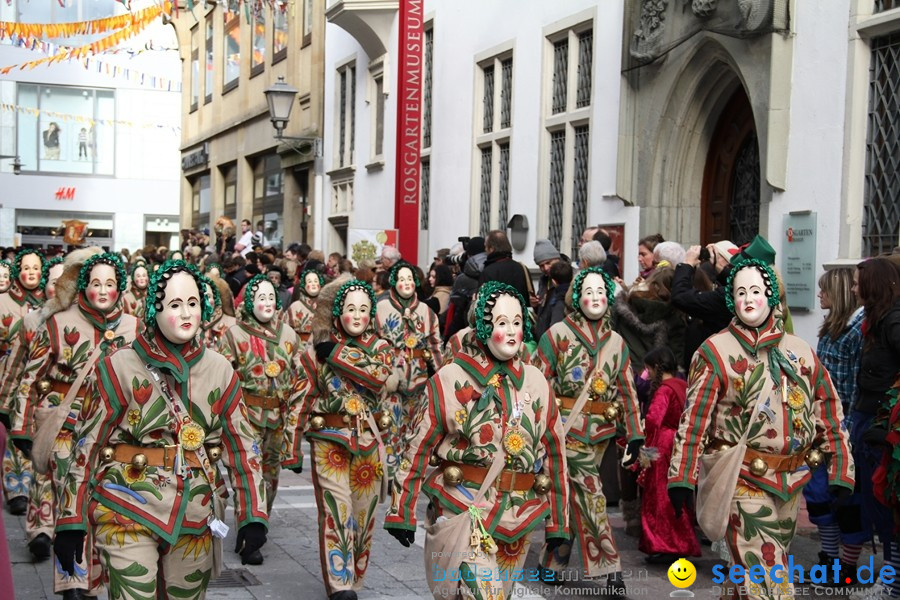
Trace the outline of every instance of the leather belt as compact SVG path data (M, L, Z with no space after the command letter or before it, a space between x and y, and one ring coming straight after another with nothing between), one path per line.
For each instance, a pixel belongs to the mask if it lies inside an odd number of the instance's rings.
M614 403L588 400L584 405L581 413L598 415L603 414ZM563 409L570 410L575 406L577 399L573 397L557 396L558 405Z
M413 358L418 358L426 360L432 360L433 354L430 350L426 349L413 349L408 351L410 356Z
M532 473L521 473L511 470L503 469L495 481L492 487L501 492L519 492L528 490L533 488L535 481L535 475ZM473 465L444 461L442 464L442 469L449 467L458 467L462 472L462 479L477 484L481 484L487 476L489 469L486 467L481 467Z
M177 445L172 445L161 447L146 447L134 446L126 444L119 444L114 447L114 459L119 462L124 463L131 463L135 455L142 454L146 457L146 462L147 466L161 467L167 469L173 469L177 452ZM203 468L195 451L183 451L185 460L190 467L197 468Z
M63 396L67 394L71 388L71 384L55 380L50 380L50 391L55 392ZM82 385L75 396L78 397L83 398L87 391L89 385Z
M809 447L800 449L797 453L786 455L762 452L748 447L745 452L743 463L745 466L749 466L751 462L758 458L764 462L768 468L776 473L789 472L793 472L805 463L807 454ZM707 447L715 451L726 449L735 445L722 439L714 439Z
M313 413L310 418L321 417L324 421L324 428L335 429L352 428L352 416L335 413ZM356 415L359 419L359 425L361 430L370 430L368 422L360 415ZM373 413L373 419L377 422L383 413ZM344 421L344 417L349 417L349 421Z
M244 400L247 406L253 407L257 407L265 409L276 409L281 407L281 399L277 397L256 395L245 392L243 395Z

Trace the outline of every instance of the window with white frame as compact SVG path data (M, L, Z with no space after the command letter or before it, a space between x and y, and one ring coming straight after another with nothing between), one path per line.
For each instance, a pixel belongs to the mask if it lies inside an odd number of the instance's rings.
M420 177L420 229L425 230L429 229L430 217L430 168L431 142L433 70L433 21L425 24L425 35L423 71L423 84L422 133Z
M200 92L200 78L199 45L199 27L195 26L191 31L191 65L190 82L191 88L190 107L190 111L194 111L198 108Z
M355 60L337 68L337 100L338 104L336 114L338 116L335 148L337 152L335 163L337 167L345 167L354 164L355 134L355 119L356 73Z
M384 74L384 61L378 61L369 68L370 78L370 94L369 103L371 119L371 135L370 162L383 160L383 154L385 105Z
M478 63L479 92L477 96L475 141L477 162L476 171L478 178L478 221L477 226L480 236L486 236L491 229L506 229L509 210L509 181L510 143L512 123L513 57L511 51L506 51Z
M592 97L593 43L592 23L588 21L577 26L557 32L547 37L546 52L550 67L545 85L544 123L546 155L547 159L543 171L541 229L557 249L571 256L587 222L590 140L590 109Z
M348 176L332 179L332 199L331 214L346 214L353 210L354 181L352 174Z

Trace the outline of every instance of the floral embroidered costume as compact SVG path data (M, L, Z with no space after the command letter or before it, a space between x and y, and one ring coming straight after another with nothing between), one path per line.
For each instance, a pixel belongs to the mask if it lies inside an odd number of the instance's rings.
M388 296L377 303L376 317L379 336L389 342L393 348L395 368L399 375L398 390L389 397L390 414L393 420L391 428L389 458L391 469L396 468L407 428L423 403L425 384L431 374L441 366L440 339L438 316L428 306L418 300L416 290L420 284L413 268L407 262L397 262L390 271L390 283L392 287Z
M201 316L208 318L213 310L200 291L201 277L193 267L177 260L164 263L152 277L146 310L146 328L132 344L98 361L95 381L86 395L79 418L73 459L64 481L54 547L62 569L73 573L85 532L90 529L102 563L110 599L155 597L204 598L209 579L218 573L213 551L218 555L224 511L217 488L216 462L220 460L235 473L236 519L245 553L255 551L265 542L266 507L258 449L235 372L223 357L207 350L195 339Z
M750 598L764 598L776 592L788 596L794 592L789 581L776 584L769 579L768 566L787 563L787 550L794 535L801 489L811 476L808 464L816 468L827 456L829 484L836 495L848 495L854 487L854 465L849 450L841 406L828 373L806 341L784 332L778 301L778 283L772 270L760 259L746 259L738 262L730 273L726 288L726 301L735 316L727 329L706 339L692 359L686 405L676 436L668 479L669 494L677 516L696 485L700 454L724 449L738 442L749 426L746 451L734 495L730 500L731 510L725 538L733 562L747 569L758 564L766 568L766 581L750 588ZM753 422L748 422L757 402L762 403Z
M13 407L14 413L11 435L14 439L27 440L28 446L37 430L57 409L82 369L91 369L69 409L69 416L56 437L49 474L34 473L26 529L30 541L41 535L46 536L48 551L57 512L57 501L71 462L74 430L85 392L92 382L93 364L87 364L94 348L100 346L103 357L134 341L139 329L136 318L123 314L120 295L125 283L124 268L116 255L104 254L98 247L72 252L66 260L66 270L57 282L55 295L35 314L44 322L32 330L31 317L26 318L27 333L32 333L27 362ZM54 592L59 593L69 589L91 590L99 587L101 576L99 565L91 554L90 540L86 539L82 562L72 577L59 568L54 568ZM102 295L97 291L102 285Z
M360 281L341 278L322 288L313 327L313 340L317 343L303 355L303 367L307 375L301 403L290 416L293 423L295 412L301 415L312 453L312 477L319 517L319 550L326 591L332 598L356 598L354 590L361 589L369 561L375 518L384 471L377 435L371 425L381 431L391 424L383 405L383 390L391 373L392 352L389 344L374 334L371 309L375 304L375 296L370 286ZM299 449L299 436L304 431L298 428L292 448ZM287 464L299 464L299 456L293 456Z
M297 422L290 423L286 417L291 406L298 402L304 373L300 367L301 352L299 340L295 332L275 316L275 310L282 308L273 286L264 275L256 275L247 283L241 319L223 335L219 343L218 351L234 366L240 380L251 423L260 442L263 460L263 473L266 484L268 507L270 512L276 495L283 458L294 451L285 447L286 440L293 439L287 432L297 427ZM259 309L261 298L265 303L264 314Z
M318 295L321 288L325 283L325 277L317 271L305 270L300 276L298 285L300 289L298 300L291 303L286 312L287 320L290 326L297 334L305 351L312 333L312 323L316 309Z
M431 503L426 517L431 524L442 516L451 517L467 510L500 447L504 448L506 465L480 507L480 520L486 537L480 538L481 550L491 553L490 539L496 542L496 558L499 569L506 573L487 575L465 560L461 568L478 576L460 583L462 598L506 597L511 589L514 572L523 568L533 529L546 519L547 538L567 538L569 498L562 423L551 387L537 367L522 364L518 357L526 325L526 305L513 287L495 281L483 285L476 306L477 339L473 345L465 345L455 359L427 382L425 407L418 414L408 433L408 451L403 457L392 486L392 501L385 520L385 528L405 546L414 541L417 499L422 486ZM503 594L494 593L498 576L503 582ZM455 550L465 553L473 549L467 546ZM427 475L429 465L439 466Z
M607 308L614 300L614 283L600 267L593 267L581 270L571 286L567 301L573 312L551 327L540 340L534 363L551 384L564 420L575 419L566 437L566 451L571 504L572 529L580 544L583 571L585 577L614 576L621 571L621 561L613 539L598 469L608 445L620 429L635 452L643 437L639 406L634 386L628 348L621 337L610 328L610 312ZM541 556L541 566L558 573L568 565L572 543L566 542L552 548L544 547ZM587 385L589 396L579 414L571 414L578 397Z
M9 427L11 410L21 372L25 365L28 342L25 338L23 319L28 313L41 307L45 300L40 285L44 256L39 250L22 250L16 255L10 274L13 280L8 292L0 294L0 419ZM4 496L12 514L25 514L30 485L33 477L31 463L13 444L11 437L4 452L2 465Z
M201 334L206 347L214 350L218 350L220 341L225 334L229 329L237 324L235 317L224 313L224 307L218 282L222 281L217 278L206 277L204 283L205 292L212 305L214 306L213 315L208 321L204 321L201 327Z
M131 268L130 278L131 284L128 290L124 293L123 300L123 306L126 314L133 315L139 322L143 323L145 307L145 302L149 280L149 273L146 263L142 262L138 262Z

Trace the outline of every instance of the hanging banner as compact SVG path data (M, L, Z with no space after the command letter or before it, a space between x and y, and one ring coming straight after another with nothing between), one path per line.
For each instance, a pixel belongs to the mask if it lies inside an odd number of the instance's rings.
M418 261L420 175L420 159L423 56L424 39L423 0L400 0L399 49L397 84L398 92L396 97L397 105L396 163L395 186L395 226L399 231L399 250L404 258L414 264Z
M381 254L382 250L385 245L389 245L397 247L397 230L384 230L354 229L350 228L347 233L348 238L349 256L352 261L358 266L361 261L368 260L375 261Z
M87 222L82 221L75 219L63 221L64 232L64 236L63 240L66 244L79 246L83 244L85 236L87 232Z

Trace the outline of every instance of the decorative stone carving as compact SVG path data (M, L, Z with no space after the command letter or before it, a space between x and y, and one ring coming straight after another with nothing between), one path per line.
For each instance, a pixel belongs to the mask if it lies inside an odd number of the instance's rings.
M766 28L771 26L774 0L738 0L737 3L741 18L740 29L751 32Z
M706 19L710 17L715 13L718 4L718 0L692 0L691 5L691 9L694 15L702 19Z
M665 26L665 13L668 6L668 0L643 0L641 4L640 23L633 35L630 52L633 57L640 60L657 58L661 44L661 39Z

